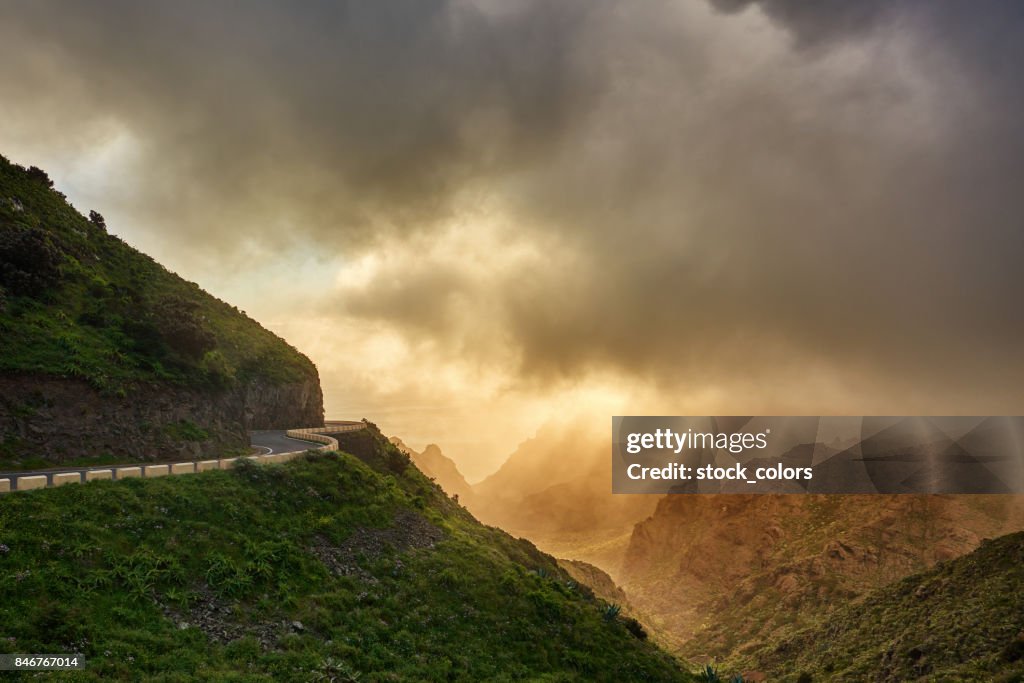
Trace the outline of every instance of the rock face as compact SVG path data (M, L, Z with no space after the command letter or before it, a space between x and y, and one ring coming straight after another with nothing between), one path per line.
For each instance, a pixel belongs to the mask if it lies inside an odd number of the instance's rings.
M635 526L619 581L635 605L652 615L658 634L688 657L701 661L740 655L749 648L816 621L829 610L918 571L974 550L984 538L1024 528L1024 501L1012 496L973 496L671 495L663 497L652 517Z
M313 376L304 381L275 384L264 381L253 381L236 389L228 394L228 403L232 406L242 408L244 424L247 430L280 429L321 426L324 422L323 396L317 372L313 369Z
M629 610L629 603L625 593L606 572L591 564L580 560L564 559L558 559L558 564L575 580L590 587L598 597Z
M71 458L106 456L143 461L170 458L192 458L221 455L233 449L247 449L249 429L279 429L323 424L322 394L318 381L275 385L255 381L215 392L164 385L136 385L123 396L104 395L82 381L41 376L0 376L0 453L9 465L19 466L19 459L43 460L57 465Z

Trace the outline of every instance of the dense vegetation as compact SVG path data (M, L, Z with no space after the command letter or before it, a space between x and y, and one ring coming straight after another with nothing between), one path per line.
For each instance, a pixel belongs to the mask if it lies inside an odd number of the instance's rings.
M232 306L223 303L107 233L104 218L94 211L85 219L53 187L46 173L34 167L27 170L0 157L0 372L25 372L84 379L99 390L121 393L133 382L158 380L196 387L220 387L258 377L277 383L299 381L316 376L310 360Z
M0 497L0 652L83 652L89 662L86 672L58 675L63 680L255 681L518 680L692 680L669 656L630 632L614 608L577 583L530 543L482 525L408 463L408 458L372 429L373 447L359 453L316 455L284 465L252 466L183 477L90 483Z
M1024 533L1016 533L985 542L978 550L880 589L858 604L836 610L820 625L764 647L755 656L769 669L815 681L910 681L915 680L1024 682Z

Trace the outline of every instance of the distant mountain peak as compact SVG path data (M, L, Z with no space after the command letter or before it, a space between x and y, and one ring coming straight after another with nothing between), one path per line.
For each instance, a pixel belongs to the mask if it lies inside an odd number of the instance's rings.
M473 496L472 488L466 481L454 461L445 455L437 444L428 444L422 452L418 452L407 445L399 437L391 436L390 442L410 456L414 464L427 476L433 478L448 495L458 495L463 502Z

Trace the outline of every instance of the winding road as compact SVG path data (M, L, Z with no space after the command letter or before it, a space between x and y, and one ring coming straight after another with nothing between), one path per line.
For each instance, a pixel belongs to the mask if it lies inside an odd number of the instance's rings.
M310 447L310 442L288 437L285 430L261 430L250 432L250 443L253 447L261 450L263 454L278 454L305 450Z
M298 452L317 447L316 443L287 436L287 430L258 430L250 432L250 444L259 455L266 455ZM17 490L17 481L19 477L38 476L46 476L47 487L53 486L53 476L61 474L78 473L82 478L86 472L98 470L108 470L124 467L166 464L183 461L179 460L151 461L143 463L123 463L91 466L87 467L60 467L30 470L0 471L0 480L9 479L11 492ZM338 428L340 432L355 428L362 428L363 423L352 421L326 421L325 428Z

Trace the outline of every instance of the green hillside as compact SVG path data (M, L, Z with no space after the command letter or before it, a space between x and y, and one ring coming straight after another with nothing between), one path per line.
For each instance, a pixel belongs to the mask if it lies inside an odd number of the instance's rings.
M317 375L312 363L296 350L233 307L203 292L196 284L185 281L107 232L101 216L82 217L54 188L44 172L33 167L27 170L0 156L0 373L23 372L82 379L103 392L123 393L133 382L154 380L195 387L219 387L256 378L277 383L302 381Z
M411 465L407 458L372 428L374 447L359 454L316 455L284 465L252 466L182 477L90 483L0 497L0 650L7 652L84 652L89 665L85 673L64 675L66 680L265 681L547 680L664 681L692 680L671 657L632 634L620 618L531 544L479 523Z
M864 602L832 612L821 626L811 628L762 649L754 655L766 669L790 675L794 680L799 673L809 673L813 681L906 681L923 680L1024 682L1024 531L988 541L972 553L941 564L931 570L907 578L873 593Z

